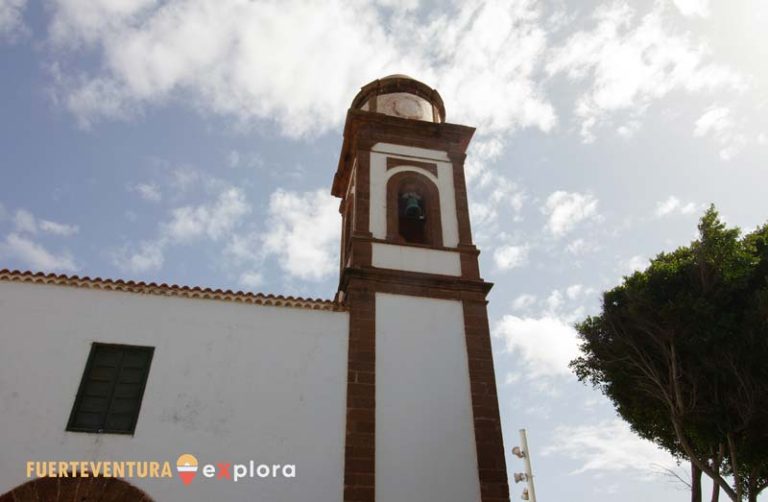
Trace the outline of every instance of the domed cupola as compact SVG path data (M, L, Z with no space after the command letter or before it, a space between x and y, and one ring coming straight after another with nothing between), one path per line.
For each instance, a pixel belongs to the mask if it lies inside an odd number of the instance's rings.
M445 122L445 110L442 98L436 90L406 75L395 74L371 82L363 87L352 102L352 109L374 112L402 118L439 123Z

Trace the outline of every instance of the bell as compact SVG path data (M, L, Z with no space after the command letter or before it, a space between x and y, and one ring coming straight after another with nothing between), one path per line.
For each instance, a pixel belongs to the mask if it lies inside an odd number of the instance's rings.
M414 193L409 193L404 195L405 201L404 215L409 218L418 219L424 219L422 208L419 200L419 196Z

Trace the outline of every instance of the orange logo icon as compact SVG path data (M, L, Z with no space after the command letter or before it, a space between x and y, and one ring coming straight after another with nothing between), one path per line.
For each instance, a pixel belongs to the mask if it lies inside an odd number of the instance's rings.
M177 470L181 479L185 485L189 485L196 475L198 468L198 462L195 456L188 454L182 454L177 461Z

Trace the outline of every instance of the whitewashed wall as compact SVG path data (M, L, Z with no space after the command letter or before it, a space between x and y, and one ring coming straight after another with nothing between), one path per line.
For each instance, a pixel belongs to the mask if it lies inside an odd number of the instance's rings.
M295 479L222 481L196 479L187 488L178 480L130 480L158 501L256 500L296 502L337 501L342 499L348 317L346 313L325 312L62 287L0 282L0 490L0 494L25 481L26 460L102 459L106 460L167 459L174 463L180 453L193 453L201 463L260 461L266 463L297 464ZM64 431L93 341L153 346L155 350L135 435L91 434Z
M372 243L372 265L375 267L420 272L456 276L461 276L460 254L457 252L427 249L418 247L395 245L379 243Z
M478 502L480 494L466 346L463 324L463 310L461 302L376 293L376 502Z

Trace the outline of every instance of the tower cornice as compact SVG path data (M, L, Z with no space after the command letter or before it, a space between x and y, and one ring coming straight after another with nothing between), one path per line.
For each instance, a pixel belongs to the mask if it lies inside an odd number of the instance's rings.
M343 197L348 181L356 151L369 149L379 142L437 150L447 150L449 157L463 158L476 129L472 127L448 123L437 123L401 118L362 110L350 109L347 114L340 157L331 192L334 196Z
M364 287L381 292L446 299L485 301L494 284L483 280L407 271L383 269L372 267L363 268L346 268L342 274L339 289L343 291L358 283Z

